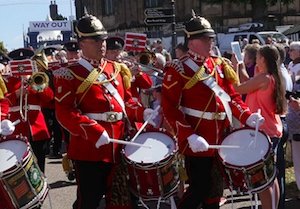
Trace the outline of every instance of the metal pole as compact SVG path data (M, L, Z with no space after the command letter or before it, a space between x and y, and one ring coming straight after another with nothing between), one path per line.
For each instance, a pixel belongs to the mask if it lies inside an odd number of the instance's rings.
M172 22L172 56L174 59L175 55L175 48L177 44L176 29L176 14L175 16L176 12L175 5L175 0L171 0L172 10L173 21Z

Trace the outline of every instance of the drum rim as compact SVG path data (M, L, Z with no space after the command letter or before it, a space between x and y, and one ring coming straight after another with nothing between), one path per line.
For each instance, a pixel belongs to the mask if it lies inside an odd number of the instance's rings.
M3 142L18 141L24 142L26 145L26 149L23 155L21 160L16 162L16 163L9 168L2 172L0 170L0 177L4 178L17 171L23 168L24 161L25 161L33 154L31 150L30 145L28 142L26 137L24 138L16 138L8 139L10 138L5 138L5 140L1 141L0 140L0 145ZM24 140L25 138L25 142Z
M267 138L268 142L268 148L266 153L263 157L263 158L253 163L246 165L242 166L238 166L231 163L227 162L224 161L220 154L220 148L217 152L217 156L219 160L224 166L228 165L235 169L242 168L240 167L246 168L253 167L251 166L261 163L259 162L263 162L263 159L267 159L268 155L270 155L272 153L272 149L270 137L267 134L260 130L257 131L261 133ZM248 130L255 130L254 128L248 127L244 127L237 129L233 130L230 134L235 132L238 131L247 129ZM222 139L222 143L224 141L227 136L230 136L228 135ZM219 144L222 145L222 144L223 143Z
M129 163L129 164L142 165L146 166L155 165L158 163L165 163L164 165L168 163L173 157L174 156L176 156L178 152L178 144L175 136L173 136L165 130L164 129L160 131L145 131L140 134L153 133L161 133L166 135L171 139L174 144L174 150L171 151L173 152L168 153L164 158L159 161L155 162L147 163L143 163L135 161L132 160L127 157L125 151L126 146L123 147L121 152L124 157L125 161ZM156 165L155 167L157 167Z

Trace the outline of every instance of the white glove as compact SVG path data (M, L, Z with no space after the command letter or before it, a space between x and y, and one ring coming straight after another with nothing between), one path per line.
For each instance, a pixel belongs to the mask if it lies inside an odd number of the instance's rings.
M194 134L193 134L187 138L188 140L189 146L194 153L196 152L200 152L207 151L209 147L209 145L206 140L202 137L198 135Z
M263 120L265 120L263 116L259 113L253 113L247 118L246 123L249 127L255 128L256 126L257 121L259 126L265 121Z
M143 117L144 121L148 121L148 123L154 126L155 128L156 126L156 122L155 124L154 120L158 115L158 111L157 109L159 108L157 108L154 110L150 108L146 108L143 113Z
M110 138L107 132L105 131L104 131L98 140L95 145L96 147L97 148L98 148L103 145L105 145L109 143L110 143Z
M10 135L14 132L15 128L15 125L9 120L6 119L2 121L1 124L1 134L5 136Z

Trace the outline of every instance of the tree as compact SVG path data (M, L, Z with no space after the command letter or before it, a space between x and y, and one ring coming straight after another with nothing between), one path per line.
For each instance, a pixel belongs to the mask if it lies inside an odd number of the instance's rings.
M0 53L5 53L5 55L8 51L4 46L4 44L1 40L0 42Z
M295 1L293 0L203 0L203 2L211 4L221 3L224 1L226 1L234 3L247 3L251 4L252 8L252 16L253 22L260 22L262 23L266 22L267 16L267 8L270 4L270 6L274 5L279 2L280 2L285 5L286 5Z

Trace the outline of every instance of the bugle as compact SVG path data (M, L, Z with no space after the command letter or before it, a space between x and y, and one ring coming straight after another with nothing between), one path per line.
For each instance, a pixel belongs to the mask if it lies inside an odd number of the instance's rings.
M134 65L141 66L141 67L155 71L161 74L163 74L163 70L162 70L158 68L156 68L152 66L143 64L133 60L129 58L121 57L122 58L117 59L121 62L126 64L126 62L130 62L134 64ZM144 72L147 73L147 71Z
M28 83L34 90L38 92L42 92L47 86L48 88L49 83L49 79L48 75L44 72L37 72L33 74L31 74L33 75L29 78Z

